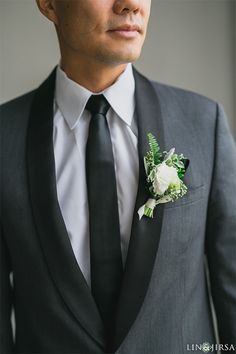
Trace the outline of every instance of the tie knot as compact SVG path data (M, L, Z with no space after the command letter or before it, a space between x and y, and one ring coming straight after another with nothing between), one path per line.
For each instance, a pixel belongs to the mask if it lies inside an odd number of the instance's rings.
M107 115L106 114L107 112L110 107L110 105L106 99L103 95L92 95L88 101L86 107L86 108L92 115L97 114Z

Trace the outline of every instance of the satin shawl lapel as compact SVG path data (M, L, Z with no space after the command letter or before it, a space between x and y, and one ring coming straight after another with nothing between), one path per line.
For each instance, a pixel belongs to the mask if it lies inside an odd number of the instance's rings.
M42 249L52 278L57 288L66 304L76 318L88 333L102 346L104 346L103 331L103 325L99 314L89 288L76 261L69 239L61 213L57 197L54 154L53 145L53 106L55 79L55 69L48 79L37 90L33 102L29 120L27 157L29 185L33 214Z
M138 123L138 142L139 164L139 182L133 220L131 236L120 297L118 306L112 351L116 351L128 333L138 314L143 303L148 288L158 248L161 232L164 205L158 206L155 211L153 219L143 217L140 222L137 213L140 206L144 204L149 197L145 189L146 182L146 178L143 161L144 156L149 149L147 141L147 134L150 132L155 135L162 150L165 148L164 140L163 123L160 107L157 96L150 82L134 70L136 86L136 111Z

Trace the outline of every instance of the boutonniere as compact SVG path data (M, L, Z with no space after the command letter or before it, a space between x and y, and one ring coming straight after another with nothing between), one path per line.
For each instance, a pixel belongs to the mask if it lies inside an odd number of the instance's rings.
M159 204L170 202L173 202L182 197L186 194L188 189L183 180L189 161L185 158L183 154L179 155L175 153L175 148L173 148L168 152L165 151L162 153L158 144L154 136L150 132L148 135L148 141L150 149L144 158L144 165L147 178L147 187L150 197L144 205L138 210L139 217L140 221L143 216L145 216L152 218L155 207Z

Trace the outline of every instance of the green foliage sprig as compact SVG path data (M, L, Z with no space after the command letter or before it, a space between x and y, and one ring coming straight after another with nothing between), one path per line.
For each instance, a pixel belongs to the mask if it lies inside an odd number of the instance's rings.
M169 152L165 151L162 153L155 137L150 133L147 134L150 149L146 154L144 158L144 163L147 180L146 178L147 183L146 187L149 193L150 197L144 205L138 210L139 218L141 219L143 215L152 218L155 207L159 204L164 203L173 202L181 198L187 193L188 189L183 180L186 170L185 166L186 160L183 154L175 154L175 148L172 148Z

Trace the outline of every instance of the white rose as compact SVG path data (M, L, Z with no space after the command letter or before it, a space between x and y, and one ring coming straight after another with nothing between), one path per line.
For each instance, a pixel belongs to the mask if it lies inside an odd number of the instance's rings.
M176 168L168 166L164 161L163 163L156 167L155 175L153 185L154 194L163 195L170 185L171 184L173 184L177 186L180 186L180 182Z

